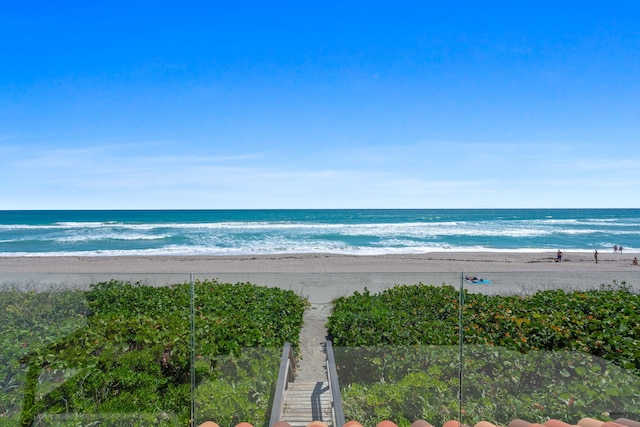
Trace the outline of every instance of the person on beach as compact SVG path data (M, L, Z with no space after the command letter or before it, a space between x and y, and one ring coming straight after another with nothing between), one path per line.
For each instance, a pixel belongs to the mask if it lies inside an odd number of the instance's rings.
M636 265L636 266L638 265L638 261L637 257L634 257L633 262L632 260L632 265Z
M594 254L595 263L598 263L598 251L596 250L595 249Z
M623 247L621 244L618 248L618 252L621 253L623 252Z
M614 243L613 249L614 253L617 253L618 251L618 246L615 244Z
M561 262L562 260L563 255L562 251L558 250L557 253L557 258L556 262Z

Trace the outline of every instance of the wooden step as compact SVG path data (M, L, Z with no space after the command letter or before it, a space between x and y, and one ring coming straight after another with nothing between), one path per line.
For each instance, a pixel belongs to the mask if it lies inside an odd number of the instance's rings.
M294 390L316 390L314 389L323 390L328 389L329 385L327 381L320 381L316 382L314 381L310 382L294 381L288 382L287 391Z
M288 387L284 394L283 414L281 420L288 422L293 427L304 427L312 421L322 421L331 427L332 423L332 402L328 382L293 382L288 383Z

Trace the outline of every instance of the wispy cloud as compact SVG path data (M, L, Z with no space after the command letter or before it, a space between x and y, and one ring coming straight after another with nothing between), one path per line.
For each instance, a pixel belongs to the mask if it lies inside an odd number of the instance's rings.
M539 158L552 173L541 173L534 177L523 175L503 176L504 171L489 171L477 163L459 163L457 157L432 159L434 166L426 168L405 167L408 157L418 166L426 164L422 159L415 160L416 152L425 152L425 145L408 146L398 154L398 147L380 147L369 151L366 162L321 162L316 166L291 164L284 167L272 167L266 154L257 152L228 155L170 155L161 150L162 143L133 144L30 150L11 146L11 167L23 173L22 190L31 194L47 194L42 203L56 203L50 198L57 194L75 195L79 204L85 203L95 208L120 207L171 207L174 199L189 207L378 207L506 207L558 206L589 205L589 191L597 188L610 187L612 198L633 190L630 186L638 183L637 172L629 172L626 182L608 182L601 180L604 172L633 170L633 159L623 160L611 159L595 164L584 159L567 162ZM490 144L491 150L486 157L496 156L495 164L504 164L510 167L530 169L538 166L531 158L526 165L510 164L515 159L499 159L498 152L510 149L499 144ZM353 159L357 160L357 150L349 150ZM384 167L371 167L371 162L380 162ZM382 162L384 152L388 154L386 163ZM575 174L578 169L588 173ZM522 156L538 157L529 153Z

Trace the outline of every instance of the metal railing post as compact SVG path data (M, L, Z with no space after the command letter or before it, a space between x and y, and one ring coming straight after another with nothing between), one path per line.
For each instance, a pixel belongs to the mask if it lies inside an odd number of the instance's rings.
M345 423L344 412L342 403L337 371L332 343L329 339L326 343L327 365L329 385L331 393L333 405L333 425L336 427L342 427Z

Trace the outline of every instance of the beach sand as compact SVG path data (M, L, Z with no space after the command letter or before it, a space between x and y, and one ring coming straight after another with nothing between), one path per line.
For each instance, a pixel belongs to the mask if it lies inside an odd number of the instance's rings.
M329 254L299 254L236 256L155 256L97 257L0 257L0 283L9 282L14 278L30 278L33 282L45 277L51 279L58 277L60 281L89 280L93 282L113 278L165 284L213 278L230 283L245 282L292 289L314 302L327 302L339 296L366 289L377 292L395 284L411 284L415 283L464 285L473 291L492 293L519 293L558 287L570 289L591 288L614 281L640 285L640 267L632 265L633 254L600 253L596 264L592 253L578 252L565 252L563 262L556 262L556 252L434 252L410 255L357 256ZM477 285L463 281L464 276L477 276L492 281L490 285Z
M213 272L230 273L285 273L368 272L454 272L477 271L516 272L545 271L638 271L638 267L631 264L633 257L639 255L631 253L626 254L600 253L597 265L592 254L583 252L565 252L563 262L555 263L555 252L433 252L424 254L365 256L322 254L297 254L230 256L155 256L53 257L42 256L24 257L0 257L0 272L25 273L41 272L58 273L116 272L121 273L209 273Z

